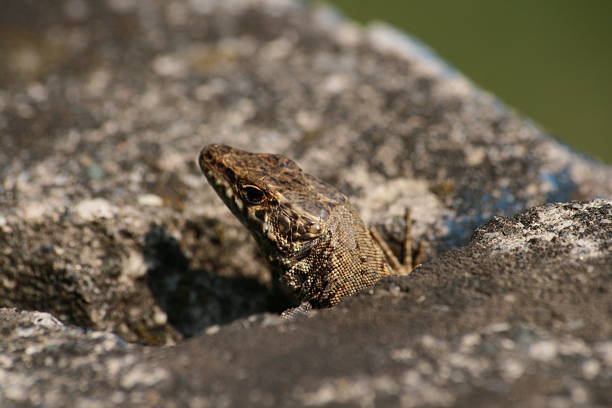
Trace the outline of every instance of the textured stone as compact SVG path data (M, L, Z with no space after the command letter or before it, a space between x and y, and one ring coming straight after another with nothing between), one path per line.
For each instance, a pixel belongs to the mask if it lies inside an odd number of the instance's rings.
M450 252L416 269L413 276L388 278L369 291L340 303L336 308L311 312L305 317L290 322L269 314L254 316L223 326L211 326L206 333L176 346L162 349L127 344L111 333L86 331L63 325L46 313L0 310L0 403L32 405L45 401L47 406L128 404L206 406L284 405L317 406L344 404L359 406L582 406L605 407L612 401L611 317L612 253L599 250L612 242L611 231L605 228L612 212L612 201L601 201L553 204L525 211L512 218L496 218L479 229L468 246ZM561 217L573 220L551 240L537 241L528 246L516 246L513 237L555 230ZM569 238L581 234L593 243L580 259L567 258L580 244ZM493 234L509 233L507 251L498 250L504 239L486 239Z
M612 197L612 169L571 151L448 67L417 42L381 24L360 28L324 8L306 9L301 3L275 0L108 2L64 1L52 7L45 2L8 0L0 16L0 206L0 306L7 307L0 315L0 406L158 405L227 406L325 405L568 406L606 406L610 404L611 349L610 201L593 199ZM283 307L270 293L270 277L247 234L218 199L194 165L199 148L215 141L251 150L282 153L347 194L370 224L381 226L393 243L401 240L401 216L406 206L412 209L416 238L431 242L430 260L406 279L389 279L365 294L287 325L273 315ZM124 341L149 344L181 343L171 348L144 347Z

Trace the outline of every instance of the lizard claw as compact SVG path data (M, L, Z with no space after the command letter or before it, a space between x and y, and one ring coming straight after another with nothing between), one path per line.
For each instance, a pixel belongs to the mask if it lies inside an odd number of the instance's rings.
M282 312L280 316L281 318L289 320L294 320L299 317L304 316L311 310L313 309L312 305L307 301L302 303L297 307L288 309Z

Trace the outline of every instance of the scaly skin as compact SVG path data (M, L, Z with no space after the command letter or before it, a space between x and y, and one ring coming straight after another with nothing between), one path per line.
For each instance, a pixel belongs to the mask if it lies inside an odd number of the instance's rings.
M292 291L302 303L302 311L312 307L331 307L344 297L349 296L385 277L396 274L386 260L385 256L356 211L345 196L333 187L306 173L292 160L277 154L257 154L223 145L211 144L202 149L199 158L199 164L208 181L232 212L251 232L277 277Z

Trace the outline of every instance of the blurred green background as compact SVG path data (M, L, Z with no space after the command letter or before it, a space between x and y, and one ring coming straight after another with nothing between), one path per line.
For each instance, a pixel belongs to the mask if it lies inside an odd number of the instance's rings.
M461 1L449 0L414 1L406 0L326 0L352 19L364 23L374 20L385 21L416 37L436 51L441 57L461 71L481 87L491 91L508 104L537 122L550 133L578 150L612 164L612 1L608 0L465 0Z

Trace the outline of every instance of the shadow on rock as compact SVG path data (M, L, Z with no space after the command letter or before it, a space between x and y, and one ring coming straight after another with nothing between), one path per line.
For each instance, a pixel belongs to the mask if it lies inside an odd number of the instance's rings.
M249 278L234 278L222 277L209 270L190 268L190 261L181 248L179 241L169 235L164 227L152 224L145 237L143 253L147 264L146 282L156 302L167 315L168 323L183 335L189 337L197 334L209 326L228 323L234 320L249 315L270 310L270 290L256 280Z

